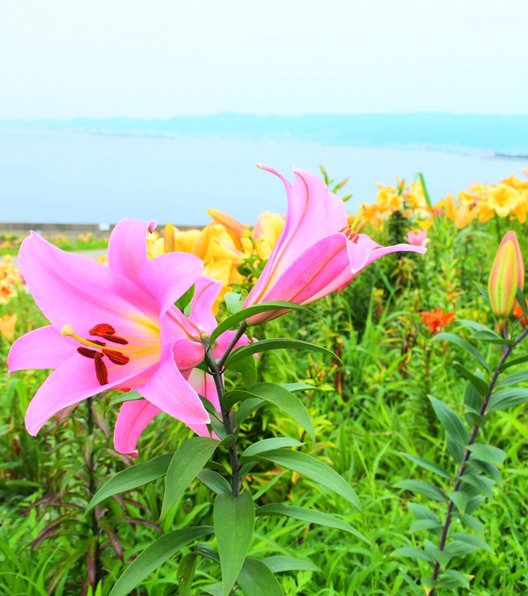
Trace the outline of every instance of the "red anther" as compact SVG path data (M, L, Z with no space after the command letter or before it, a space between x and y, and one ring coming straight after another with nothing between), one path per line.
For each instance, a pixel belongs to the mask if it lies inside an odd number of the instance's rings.
M106 345L105 343L97 340L86 340L88 341L92 341L90 342L98 345L102 347Z
M128 363L130 359L128 356L124 355L118 351L106 349L103 348L102 352L115 364L120 365L124 365Z
M99 336L108 341L114 343L124 345L128 344L127 340L123 338L118 336L100 333Z
M93 359L97 353L96 351L88 348L82 347L78 347L80 348L77 348L78 353L85 357Z
M102 323L104 324L98 324L96 325L89 331L90 335L100 336L101 334L111 335L115 334L115 330L111 325Z
M103 360L103 355L97 352L94 357L95 366L95 370L98 382L102 385L108 384L108 371L106 366Z

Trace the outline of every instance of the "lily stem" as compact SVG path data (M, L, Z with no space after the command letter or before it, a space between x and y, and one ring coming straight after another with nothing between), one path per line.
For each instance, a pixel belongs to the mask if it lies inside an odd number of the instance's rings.
M87 419L86 417L88 439L90 443L90 451L86 462L87 466L89 500L91 500L96 491L95 465L94 448L94 416L92 398L86 399L87 409ZM91 520L91 532L94 540L93 563L93 583L92 588L95 589L101 577L101 564L99 542L99 527L96 508L93 508L90 514Z
M457 474L453 492L457 493L460 489L471 453L470 447L475 441L488 407L490 399L496 384L506 362L513 351L517 346L528 334L528 329L525 329L514 342L504 348L500 361L495 369L485 397L479 411L479 416L477 420L474 424ZM439 544L439 550L444 551L447 540L449 528L451 524L455 505L452 499L449 503L443 527ZM440 562L435 560L432 579L437 580L440 572ZM429 596L435 596L435 587L429 592Z
M240 473L240 467L237 450L236 437L233 428L231 418L231 410L225 406L224 400L225 390L222 376L224 364L229 355L244 333L247 327L246 323L243 322L220 359L216 360L212 354L211 350L207 350L205 360L210 372L213 377L218 395L221 410L222 420L226 434L234 437L229 449L229 453L232 476L232 488L233 494L236 498L240 493L241 486Z

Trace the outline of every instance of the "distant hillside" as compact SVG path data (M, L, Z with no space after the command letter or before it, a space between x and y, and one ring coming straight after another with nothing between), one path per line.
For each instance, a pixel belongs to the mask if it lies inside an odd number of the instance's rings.
M103 134L160 135L211 135L250 139L297 140L336 145L385 147L390 146L400 146L439 148L450 150L475 150L515 157L528 156L528 115L515 116L495 115L464 115L437 113L413 114L320 115L290 116L264 116L240 114L222 114L206 116L181 116L168 119L139 119L119 118L101 119L79 118L66 120L0 121L0 128L41 128L59 130L75 130Z

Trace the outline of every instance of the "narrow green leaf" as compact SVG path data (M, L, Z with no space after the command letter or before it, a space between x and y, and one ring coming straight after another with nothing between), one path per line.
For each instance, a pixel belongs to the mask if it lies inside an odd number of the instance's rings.
M449 479L451 478L450 474L440 466L438 464L414 455L406 453L400 454L407 459L415 463L421 467L438 475L444 478Z
M247 558L242 568L238 578L238 582L243 591L246 596L284 596L284 593L272 571L263 561L252 558Z
M501 449L490 445L479 443L473 443L469 448L472 454L472 456L483 461L493 465L501 465L506 457L507 454Z
M241 359L256 353L262 353L266 351L281 349L298 349L324 353L334 359L341 361L332 351L322 346L305 341L287 338L274 338L261 340L238 348L233 351L226 360L225 365L228 368Z
M429 208L431 211L433 208L432 203L426 184L425 179L422 172L419 172L418 175L423 192L424 197Z
M467 543L473 546L477 549L481 548L491 552L492 550L490 546L481 538L478 536L464 532L455 532L451 534L451 538Z
M461 514L465 513L467 506L471 499L470 495L463 491L457 491L453 492L447 493L448 498L454 503L457 509Z
M449 540L443 551L452 558L456 557L465 556L479 550L479 547L469 543L457 540Z
M443 527L438 522L428 519L422 519L420 520L415 520L412 524L410 528L410 532L415 532L423 530L433 531L434 530L439 530Z
M473 384L473 385L481 396L487 395L488 390L488 385L483 379L478 376L474 374L465 367L459 363L455 363L454 366L457 372L463 377Z
M419 480L404 480L399 482L394 485L400 488L414 492L415 494L419 494L427 498L439 501L443 501L446 498L443 492L435 486Z
M277 438L271 438L258 441L247 447L242 454L240 458L248 458L257 455L266 451L287 447L299 447L303 445L303 443L295 439L284 437L279 437Z
M501 378L496 387L499 388L508 386L513 385L517 385L528 381L528 370L524 370L519 372L511 374L503 378Z
M491 396L488 407L488 412L503 410L515 406L528 402L528 388L514 388L510 389L506 389L498 391Z
M258 458L270 461L279 466L285 467L309 478L320 485L333 491L346 499L359 510L361 510L361 504L355 491L344 478L328 465L314 458L303 453L280 449L265 453Z
M243 401L235 415L235 426L238 427L252 414L262 407L265 403L262 399L256 398L248 398Z
M439 524L440 523L435 513L431 511L428 507L420 504L414 503L409 503L408 508L412 513L417 520L430 520L435 522Z
M481 521L472 516L466 514L454 513L462 523L467 526L474 531L480 534L484 533L484 526Z
M194 284L176 301L175 305L180 311L184 312L191 303L196 289L196 287Z
M215 499L213 513L214 526L217 542L222 574L223 591L225 596L229 595L232 588L243 566L252 538L255 516L255 509L250 493L245 492L237 496L220 494Z
M179 591L177 596L191 596L191 589L195 574L198 559L196 553L190 553L183 557L178 567L177 575Z
M508 360L504 365L502 369L503 371L511 367L528 362L528 354L527 356L523 356L512 360Z
M226 478L217 472L210 469L204 469L198 473L197 478L206 486L210 489L217 494L231 494L231 488Z
M492 488L496 482L494 480L483 476L466 472L462 478L462 483L469 484L474 487L480 492L483 493L489 497L493 496Z
M456 323L470 329L483 335L488 334L490 338L501 340L503 339L502 336L497 333L493 330L484 325L470 320L462 319L458 319Z
M329 514L307 508L277 503L273 503L259 507L256 512L258 516L263 515L270 515L287 516L294 519L323 526L338 529L350 533L366 543L372 545L368 539L349 524L336 517Z
M252 356L248 356L247 358L243 358L236 362L231 364L231 369L235 370L241 374L242 380L245 386L248 388L255 384L258 378L257 373L256 359Z
M280 386L287 390L291 392L303 391L308 390L312 391L317 389L318 388L313 385L303 383L297 382L299 383L284 383L280 384Z
M217 440L205 437L194 437L183 442L173 456L167 470L165 488L160 519L164 518L169 510L180 498L188 487L212 456L219 444Z
M476 348L468 342L464 340L456 335L449 333L439 333L434 337L433 341L447 341L457 346L476 359L479 363L486 371L490 372L490 368L488 364L484 358Z
M431 556L425 552L411 547L403 547L397 549L392 552L392 556L397 557L416 559L428 561L432 561L433 560Z
M254 315L266 312L281 310L293 310L300 311L315 317L322 319L319 315L308 309L300 305L288 302L274 301L251 306L231 315L218 325L209 338L210 346L223 333L228 330L236 328L241 323Z
M445 570L440 574L437 582L435 586L436 588L449 589L453 589L460 588L469 589L470 585L469 576L465 575L459 571L453 570Z
M315 437L315 431L310 417L301 399L289 391L278 385L267 383L260 383L255 385L251 389L251 393L255 396L278 407L296 421L308 434L313 440Z
M145 549L125 570L116 583L110 593L110 596L127 596L145 578L153 571L159 567L177 552L190 543L212 532L214 528L207 526L193 527L177 530L164 535L159 538Z
M274 573L278 573L290 571L310 571L319 572L322 570L310 561L288 556L270 556L262 559L262 562Z
M87 510L88 511L105 499L116 494L139 487L160 477L166 474L172 456L168 454L156 457L144 463L136 464L118 473L107 481L95 494L88 505Z
M431 396L429 396L432 405L436 415L444 428L447 434L451 436L459 445L464 446L466 445L469 439L469 432L459 416L448 406L443 402Z

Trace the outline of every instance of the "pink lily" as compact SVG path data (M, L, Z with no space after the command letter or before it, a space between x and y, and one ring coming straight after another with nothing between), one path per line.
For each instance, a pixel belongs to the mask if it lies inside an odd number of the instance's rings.
M123 403L116 421L114 432L114 448L119 452L138 457L137 444L142 433L155 416L161 413L161 409L144 399L127 401ZM194 327L197 335L209 335L217 325L212 309L222 288L222 283L205 277L201 277L196 281L189 320ZM212 377L196 367L183 372L185 377L198 394L204 397L220 412L220 405L216 388ZM235 331L226 331L218 338L213 347L212 351L215 358L220 358L225 351L235 335ZM205 423L197 424L185 423L200 436L210 436L210 432L208 427ZM247 336L242 336L235 347L249 344Z
M13 344L8 357L9 371L32 368L55 369L34 396L26 412L26 427L29 433L35 435L47 420L63 409L100 392L114 388L134 388L153 406L188 424L206 424L209 417L197 394L182 372L200 363L204 357L204 349L192 326L173 304L198 279L203 265L197 257L184 253L170 253L149 261L146 252L146 235L154 226L145 221L125 219L116 226L110 238L107 267L89 258L61 251L33 232L22 244L19 256L20 267L26 283L36 302L51 324L24 335Z
M429 240L427 237L427 230L416 230L414 231L409 231L407 234L406 239L408 243L414 246L425 247Z
M280 174L271 168L260 166L261 168L278 176L285 185L288 201L288 207L285 226L260 277L245 301L244 307L268 301L287 301L302 305L308 304L344 287L370 264L385 255L398 251L425 253L424 247L401 244L383 247L364 234L353 233L348 225L345 205L341 199L329 191L324 182L311 173L301 170L294 170L295 178L293 185ZM280 315L286 311L272 311L253 316L247 321L252 325L264 322Z

